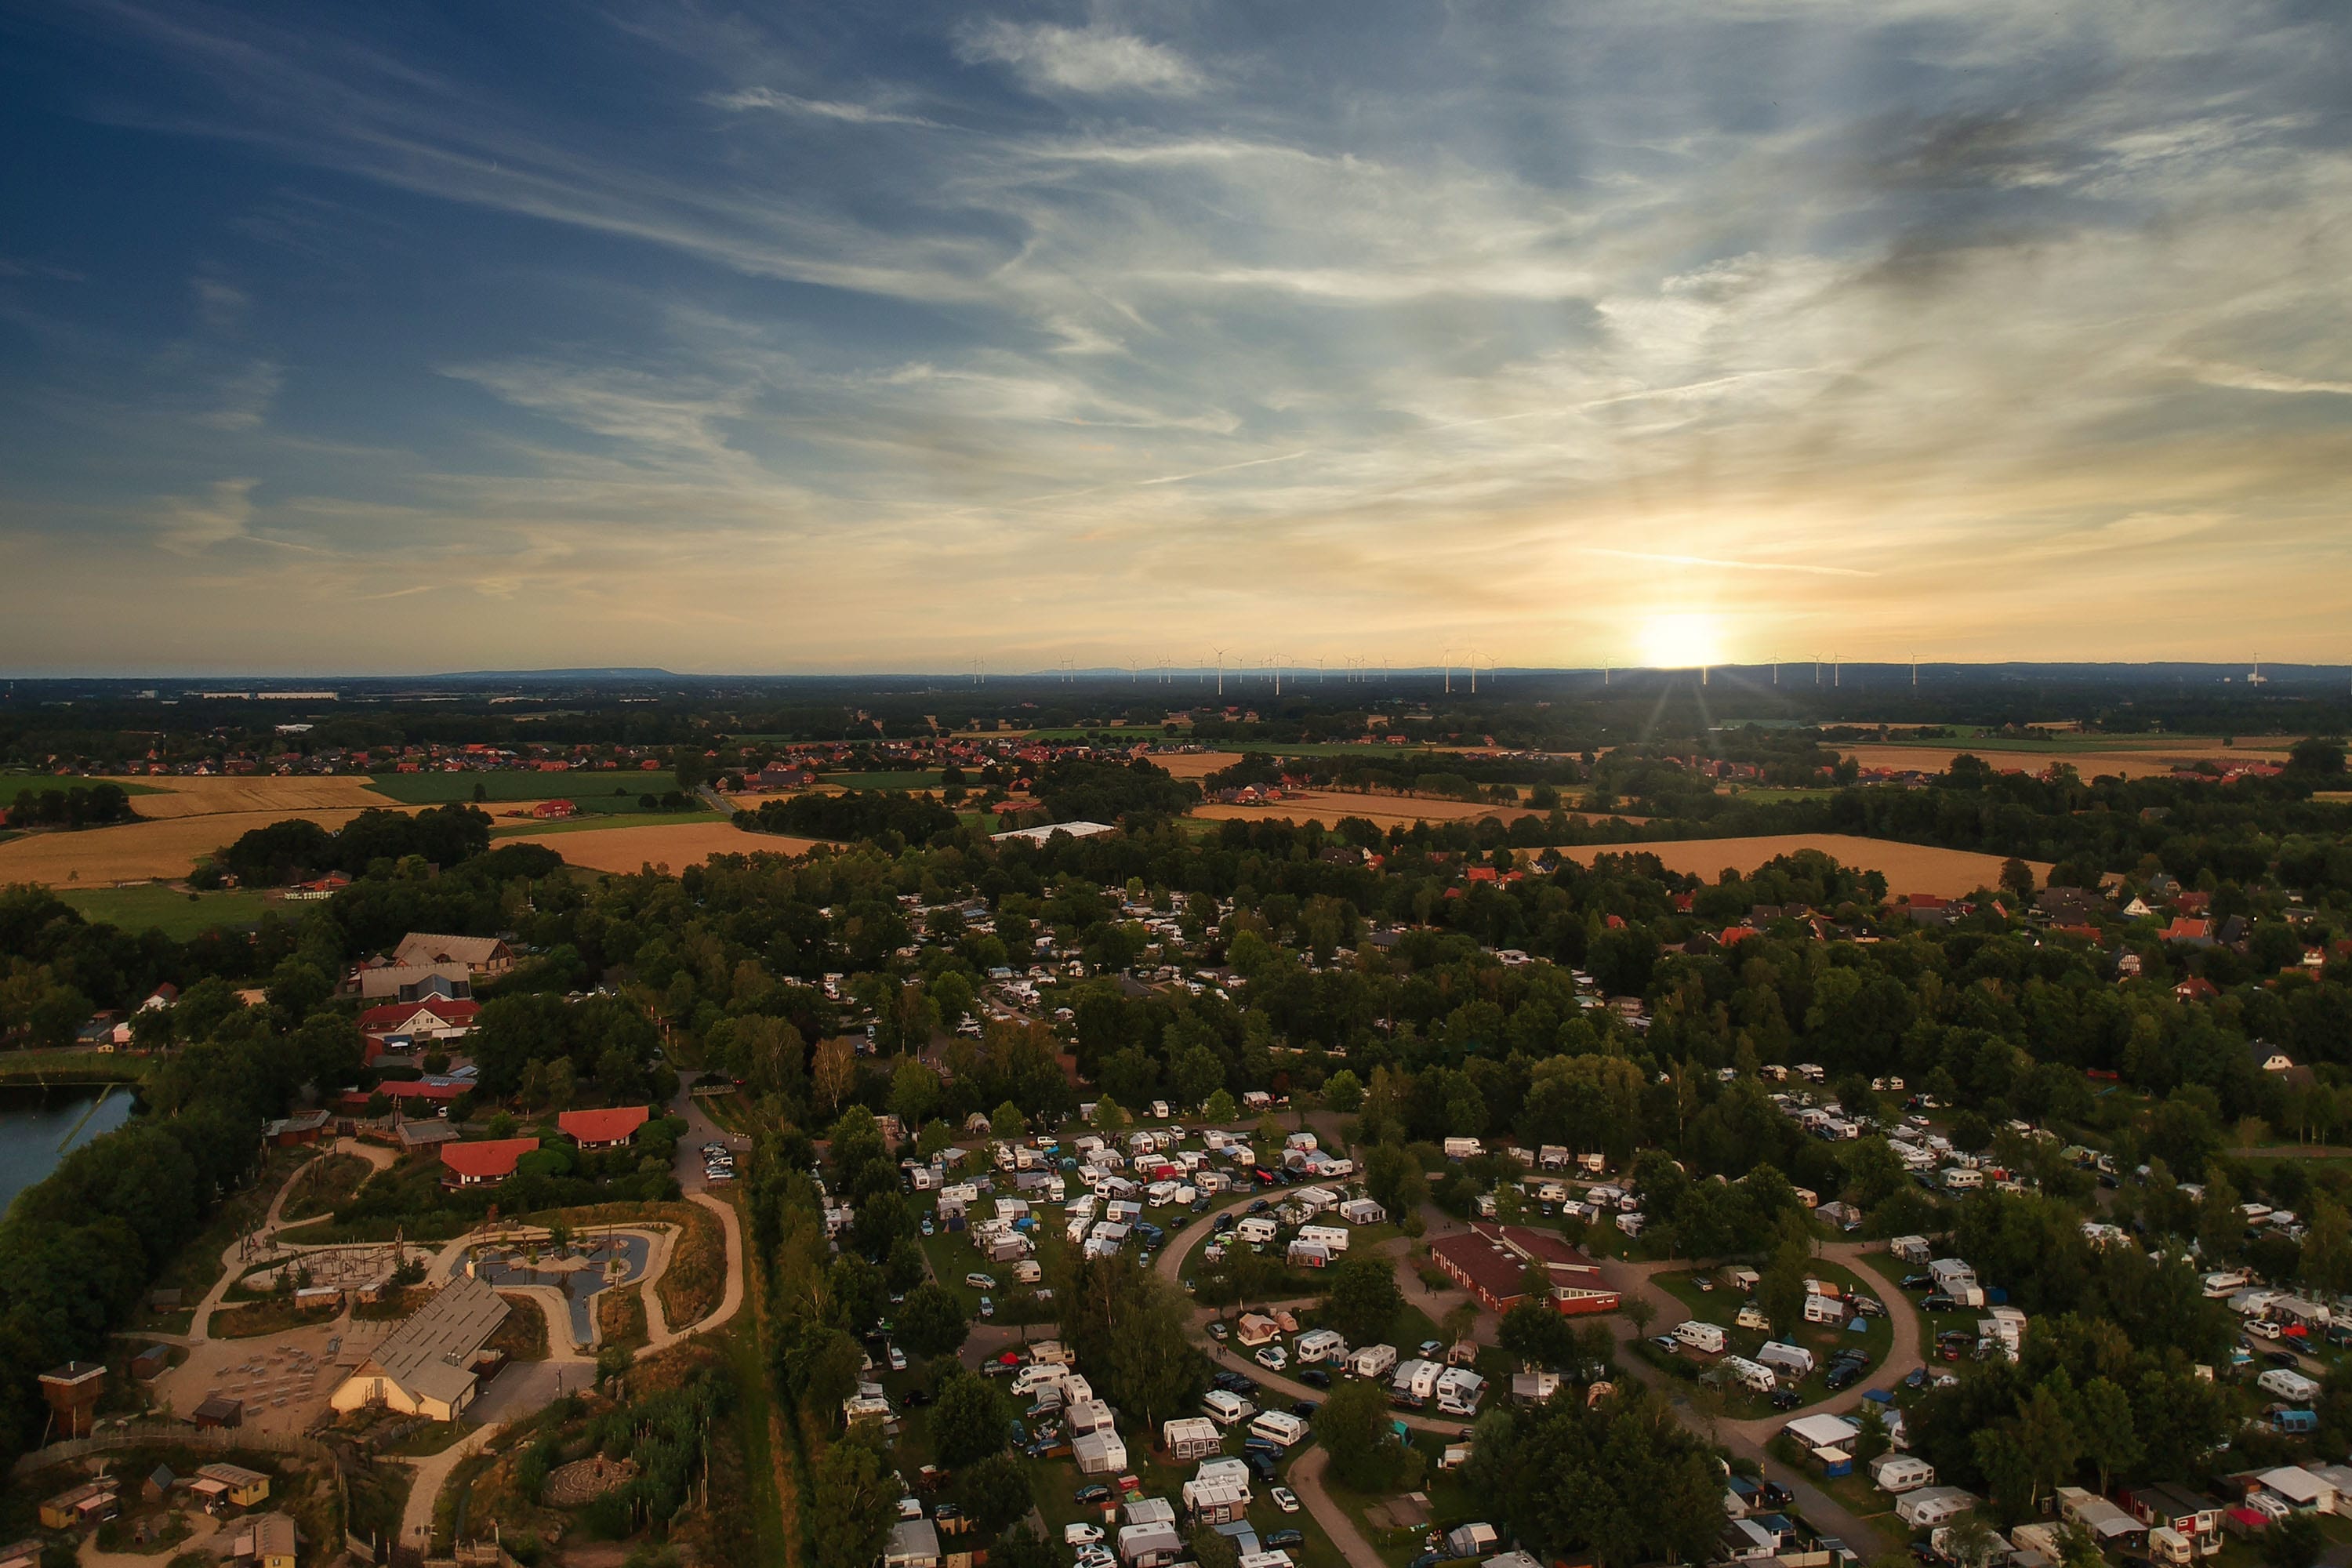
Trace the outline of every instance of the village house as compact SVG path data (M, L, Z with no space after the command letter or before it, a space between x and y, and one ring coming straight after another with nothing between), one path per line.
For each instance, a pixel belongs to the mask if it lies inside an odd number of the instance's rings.
M650 1117L647 1106L637 1106L562 1112L558 1119L559 1129L583 1151L626 1147Z
M1619 1305L1618 1294L1604 1286L1597 1265L1578 1248L1551 1234L1519 1226L1473 1225L1468 1232L1439 1237L1430 1247L1432 1258L1445 1273L1498 1315L1527 1298L1530 1269L1539 1267L1549 1280L1554 1309L1566 1315L1612 1311Z
M441 1145L442 1185L458 1188L501 1183L514 1174L520 1156L537 1151L541 1141L534 1136L445 1144Z
M496 976L512 971L516 957L505 941L499 938L412 932L405 936L391 954L394 965L419 966L461 965L468 977Z

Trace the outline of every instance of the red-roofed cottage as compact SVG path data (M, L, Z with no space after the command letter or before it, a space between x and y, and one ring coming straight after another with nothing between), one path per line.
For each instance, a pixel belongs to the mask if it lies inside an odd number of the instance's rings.
M649 1118L648 1107L642 1105L628 1107L562 1112L558 1119L560 1130L583 1150L625 1147Z
M445 1186L462 1187L500 1183L514 1174L520 1157L539 1148L540 1142L536 1136L467 1142L453 1142L441 1145L441 1158L444 1168L442 1182Z

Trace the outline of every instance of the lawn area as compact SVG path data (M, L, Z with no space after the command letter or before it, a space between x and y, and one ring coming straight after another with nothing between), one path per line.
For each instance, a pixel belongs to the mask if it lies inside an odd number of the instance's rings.
M396 773L373 775L369 787L400 804L424 805L474 802L478 787L486 807L506 803L559 798L572 800L585 813L629 815L641 813L638 798L646 793L658 796L680 788L675 773L667 770L641 771L633 769L547 773L515 771Z
M1793 1384L1783 1374L1780 1386L1794 1389L1808 1405L1832 1396L1834 1393L1867 1389L1892 1346L1892 1331L1888 1317L1862 1319L1867 1326L1864 1332L1826 1325L1801 1324L1787 1336L1787 1341L1811 1350L1816 1357L1816 1371ZM1734 1320L1745 1298L1726 1284L1703 1293L1693 1282L1696 1276L1719 1272L1716 1270L1676 1270L1654 1277L1654 1282L1684 1304L1686 1317L1722 1325L1727 1332L1727 1352L1755 1359L1757 1349L1771 1336L1768 1331L1736 1328ZM1864 1351L1871 1357L1863 1376L1842 1391L1829 1390L1823 1380L1831 1355L1847 1347ZM1811 1271L1815 1277L1850 1289L1862 1289L1883 1300L1890 1292L1874 1281L1866 1283L1843 1267L1815 1258ZM1726 1389L1727 1411L1737 1419L1767 1415L1772 1411L1767 1399L1742 1390ZM1676 1358L1710 1365L1712 1360L1685 1350ZM1675 1325L1663 1316L1653 1327L1654 1332L1669 1332Z
M262 892L244 889L200 893L178 890L163 883L121 888L70 888L55 890L58 897L91 922L110 924L131 933L153 929L176 941L184 941L215 928L240 928L253 925L274 902Z
M142 1081L152 1068L152 1058L147 1057L90 1050L60 1049L53 1050L16 1050L0 1052L0 1082L56 1085L68 1084L132 1083Z

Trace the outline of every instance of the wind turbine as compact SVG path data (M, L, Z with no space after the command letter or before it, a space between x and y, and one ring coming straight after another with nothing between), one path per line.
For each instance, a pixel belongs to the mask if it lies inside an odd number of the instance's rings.
M1216 663L1216 693L1221 699L1223 692L1223 680L1222 659L1228 648L1221 647L1214 648Z

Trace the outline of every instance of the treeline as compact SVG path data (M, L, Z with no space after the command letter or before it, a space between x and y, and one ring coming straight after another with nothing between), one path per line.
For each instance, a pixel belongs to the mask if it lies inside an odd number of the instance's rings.
M0 822L12 828L57 827L75 828L133 820L129 794L116 784L102 782L63 788L21 789Z
M291 818L246 832L190 881L194 885L220 882L225 872L248 887L274 887L338 870L355 877L378 861L396 862L414 857L436 866L451 866L488 848L491 819L475 805L454 804L409 814L376 808L362 811L340 829L331 830L305 818Z

